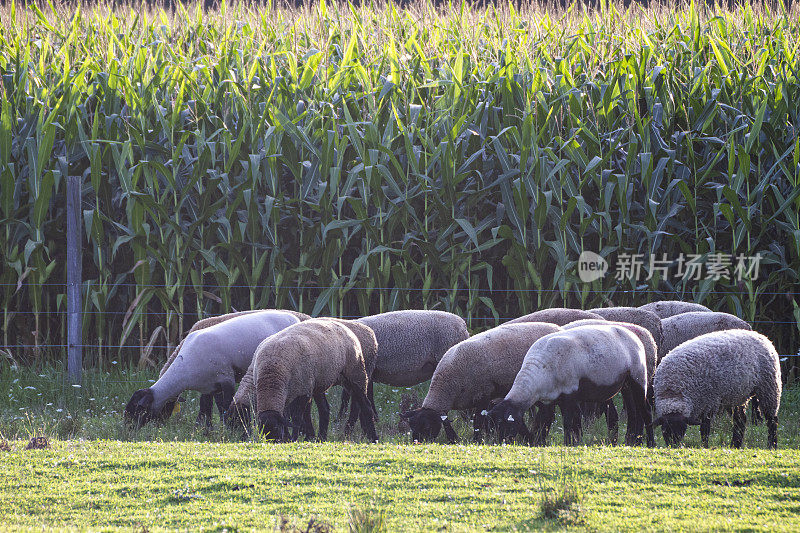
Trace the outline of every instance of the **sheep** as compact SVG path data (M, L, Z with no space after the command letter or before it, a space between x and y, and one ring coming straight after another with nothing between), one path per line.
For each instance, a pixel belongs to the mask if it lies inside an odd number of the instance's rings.
M245 436L250 425L250 413L255 397L255 385L254 381L255 365L254 359L244 375L230 405L223 418L232 430L238 427L244 430ZM353 332L359 342L366 372L368 377L372 376L378 356L378 346L375 334L370 327L352 320L344 320L337 318L326 318L326 320L333 320L339 322ZM320 427L320 440L327 440L330 417L330 406L326 397L322 394L314 397L314 401L317 405ZM353 406L350 412L350 416L345 427L345 434L349 434L360 413L358 406ZM304 424L304 432L307 438L313 438L313 428L310 424L311 413L309 404L308 409L303 418ZM373 407L372 412L377 417Z
M221 417L230 402L229 398L226 402L225 396L222 392L218 392L213 395L209 394L202 394L199 401L200 405L200 409L197 420L197 424L204 424L209 427L211 423L213 404L215 401ZM217 316L210 317L197 321L187 333L187 335L195 331L209 327L226 321L232 318L261 311L270 311L270 309L254 310L238 311ZM163 366L159 374L159 378L164 374L174 361L180 352L186 336L176 347ZM299 321L307 320L312 317L303 313L291 310L276 310L296 316Z
M400 387L410 387L429 380L443 355L451 347L469 337L465 321L460 317L449 312L426 310L403 310L383 313L362 318L355 320L366 325L374 331L378 342L378 355L375 370L369 382L368 395L374 410L373 382L383 383ZM342 396L339 416L343 414L349 400L348 391L344 390Z
M568 323L583 319L600 319L604 318L595 313L578 309L560 308L548 308L505 322L507 324L530 322L544 322L562 326Z
M284 415L287 409L309 401L311 397L339 384L349 389L355 403L359 405L362 428L372 442L378 441L367 393L367 373L358 337L347 327L338 321L326 319L312 319L294 325L263 341L255 351L254 378L259 431L278 441L287 439L290 425Z
M768 446L773 449L777 447L777 417L782 389L778 354L768 338L758 332L741 329L733 329L708 333L687 341L670 351L656 370L654 385L656 400L656 418L652 425L661 425L665 442L669 445L680 445L688 425L699 425L703 444L708 447L712 418L721 407L733 408L734 427L731 447L738 448L742 447L746 422L745 405L751 397L756 398L767 421L768 431Z
M648 329L642 326L628 322L586 319L573 322L563 326L564 330L585 326L604 326L613 323L627 328L637 336L642 343L645 353L645 357L648 375L648 387L647 396L652 408L652 377L655 369L658 349L652 335ZM610 443L616 445L618 438L618 424L619 416L614 402L612 398L598 411L599 404L584 402L579 404L582 415L597 418L601 412L605 414ZM534 428L546 437L548 429ZM539 418L540 423L545 415Z
M618 392L622 392L624 404L629 416L628 433L625 440L628 445L639 444L646 427L648 447L653 445L651 417L646 397L648 378L644 345L629 327L611 323L607 325L597 325L577 327L543 336L531 346L510 391L500 403L489 412L489 417L496 427L501 438L511 438L519 431L523 412L538 401L551 406L547 410L552 412L556 404L560 407L564 418L564 445L576 445L581 437L581 425L577 402L586 401L605 403Z
M643 327L649 331L652 336L655 343L658 348L656 362L660 360L667 352L662 350L662 342L663 338L661 318L651 311L633 307L609 307L607 308L600 308L590 309L590 311L599 315L603 318L610 321L634 324Z
M663 332L663 349L665 354L684 342L706 333L731 329L753 330L746 321L725 312L708 312L686 312L662 320ZM751 401L751 421L756 426L761 418L757 399Z
M168 366L152 386L135 392L125 407L124 418L136 428L151 420L164 420L170 416L179 395L186 389L197 390L208 399L217 394L220 411L224 412L231 400L237 377L241 376L250 364L255 349L261 341L273 334L299 322L298 318L291 313L271 310L242 314L222 320L216 317L187 335L176 350L175 356L170 358ZM201 404L201 417L211 420L211 401Z
M712 312L709 308L700 304L690 302L676 301L658 301L640 306L639 309L652 312L662 319L668 318L680 314L688 312Z
M456 435L447 418L447 413L453 409L470 409L475 411L474 426L474 437L476 441L480 440L481 422L492 399L503 397L510 389L528 350L533 343L543 336L561 330L557 325L542 323L521 323L499 326L476 335L453 346L445 353L434 372L429 389L421 408L401 413L401 417L408 420L414 440L434 441L443 426L450 443L456 443Z
M224 418L230 428L235 429L239 426L246 432L250 425L250 414L255 394L254 374L255 370L255 362L254 359L243 377ZM332 318L327 318L341 323L355 334L359 341L368 378L373 374L376 363L378 347L376 337L371 328L355 321ZM313 397L318 409L320 428L319 440L326 440L329 421L330 409L325 394ZM354 406L345 427L345 433L349 434L360 413L358 407ZM312 438L313 428L310 424L310 404L309 409L304 415L304 432L308 438Z

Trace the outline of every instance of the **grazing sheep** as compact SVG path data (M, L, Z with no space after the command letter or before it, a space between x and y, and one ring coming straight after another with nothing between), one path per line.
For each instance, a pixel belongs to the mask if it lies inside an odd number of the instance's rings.
M662 320L663 332L662 346L664 355L679 345L686 341L706 333L734 329L753 330L746 321L725 312L686 312ZM758 423L760 416L758 402L755 398L751 403L751 419L754 425Z
M453 409L469 409L475 411L474 424L474 439L479 442L482 421L491 400L504 397L509 391L531 345L543 336L560 330L559 326L543 323L521 323L502 325L476 335L453 346L444 354L433 375L430 388L421 408L402 413L401 417L408 420L414 440L434 441L443 426L450 443L455 443L456 435L447 418L447 413Z
M610 324L615 324L627 328L638 337L644 347L648 376L648 383L647 396L652 408L652 377L656 366L657 346L649 330L642 326L626 322L612 322L605 320L596 320L588 319L573 322L563 326L564 330L585 326L604 326ZM597 418L601 413L605 414L610 443L616 445L618 438L618 422L619 416L614 402L612 398L606 404L601 406L595 403L580 402L581 415ZM547 430L535 428L546 436Z
M745 321L731 314L720 312L687 312L667 318L662 321L663 331L663 346L667 353L686 341L707 333L732 329L752 330L751 326Z
M756 398L767 421L769 448L777 448L777 417L782 389L778 354L768 338L756 332L738 329L708 333L687 341L673 350L664 358L656 371L654 387L656 399L656 418L653 425L661 425L665 442L669 445L680 445L688 425L699 425L704 446L708 446L712 418L722 406L733 408L734 425L731 447L740 448L743 443L746 419L745 406L750 398Z
M255 386L254 382L255 362L254 359L243 377L224 418L231 429L241 428L246 432L250 425L250 413L255 397ZM378 344L374 333L371 328L358 322L333 318L326 319L339 322L352 331L359 341L368 378L373 374L377 359ZM329 421L330 409L325 394L313 397L318 409L320 428L320 440L326 440ZM345 433L349 434L360 413L357 404L351 410L350 416L345 427ZM308 410L304 415L304 432L307 438L312 438L314 434L309 434L309 429L313 432L313 428L310 424L310 404Z
M634 324L643 327L649 331L658 348L656 361L659 361L666 354L668 350L662 351L662 341L663 339L661 319L656 314L651 311L633 307L611 307L591 309L590 311L599 315L606 320L610 321Z
M283 310L265 309L263 310L254 310L238 311L217 316L210 317L197 321L176 347L160 371L159 378L163 375L172 364L177 357L181 350L183 343L190 333L218 324L239 316L266 311L279 311L290 314L296 317L301 321L311 318L310 316L300 312L289 310ZM211 422L213 405L215 401L221 417L229 403L222 392L218 392L214 394L201 394L199 402L200 404L200 410L198 414L197 423L210 426Z
M537 311L509 321L504 324L532 322L544 322L562 326L568 323L584 319L600 319L604 318L595 313L578 309L560 308L550 308Z
M369 326L375 333L378 343L378 355L375 370L369 382L368 395L374 410L373 381L401 387L410 387L429 380L445 352L454 345L468 338L469 334L464 319L449 312L425 310L403 310L378 314L361 318L356 321ZM343 413L347 406L349 399L347 390L343 391L339 416Z
M640 306L639 309L652 312L662 319L668 318L680 314L690 312L712 312L709 308L700 304L690 302L676 301L658 301Z
M148 388L136 391L126 406L124 414L125 419L136 426L140 426L148 421L155 419L164 420L170 416L179 395L186 390L197 390L208 399L217 394L220 413L224 412L231 400L237 378L243 375L252 360L255 349L262 340L298 322L298 318L291 313L280 311L271 310L240 314L222 321L219 316L209 320L212 324L190 332L181 343L157 382ZM209 422L211 414L211 401L201 405L200 421L204 417Z
M630 445L640 443L646 427L648 447L653 445L651 417L646 397L648 382L645 350L638 336L629 328L613 324L578 327L550 334L536 341L531 347L509 393L489 414L502 438L513 437L519 430L523 412L538 401L546 405L559 405L564 419L564 445L573 445L581 440L581 426L578 402L586 401L604 404L621 390L629 419L626 443Z
M372 442L377 441L377 436L369 402L366 395L368 377L358 337L347 327L338 321L326 319L312 319L294 325L263 341L255 351L254 376L259 429L263 433L276 440L285 440L288 436L289 423L283 414L299 404L307 404L313 396L338 384L348 388L355 402L359 405L362 428Z

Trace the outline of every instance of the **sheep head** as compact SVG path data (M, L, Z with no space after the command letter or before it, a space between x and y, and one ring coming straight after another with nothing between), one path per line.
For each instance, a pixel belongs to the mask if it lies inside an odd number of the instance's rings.
M444 421L446 421L447 417L429 408L421 408L403 412L399 416L407 421L412 431L412 439L418 441L431 442L435 441L441 430Z
M521 432L521 426L524 420L524 410L520 407L507 400L503 400L488 412L489 425L497 431L498 436L501 441L513 439L517 434Z
M154 395L150 388L137 390L132 396L125 408L123 417L126 423L133 428L137 429L141 427L145 424L152 421L165 421L172 413L177 399L169 399L160 410L153 409Z
M665 443L670 446L679 446L684 438L688 425L700 425L700 421L696 419L687 417L679 413L669 413L658 417L651 425L656 426L660 425L662 429L662 433Z
M263 411L258 414L258 423L260 433L266 438L279 442L289 441L291 424L282 414L276 411Z

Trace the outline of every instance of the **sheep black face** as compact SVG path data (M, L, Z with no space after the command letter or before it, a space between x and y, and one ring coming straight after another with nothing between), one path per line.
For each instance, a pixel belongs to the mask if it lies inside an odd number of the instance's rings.
M291 426L288 420L281 414L276 411L264 411L258 414L258 421L260 433L267 438L280 442L289 440Z
M401 413L401 418L407 420L412 432L412 438L416 441L434 442L441 430L443 421L448 417L439 414L434 410L426 408L421 408Z
M513 439L520 431L523 422L524 410L520 407L516 406L509 401L504 400L488 412L489 425L497 431L498 436L501 441Z
M685 435L688 425L700 425L699 421L688 419L684 416L678 413L670 413L657 418L653 423L654 426L661 425L662 429L662 433L665 443L670 446L676 446L680 445Z
M137 429L141 427L145 424L152 421L164 421L172 414L176 401L175 399L167 401L163 407L158 411L153 410L154 396L152 390L148 389L141 389L135 392L127 404L124 411L124 420L132 427Z

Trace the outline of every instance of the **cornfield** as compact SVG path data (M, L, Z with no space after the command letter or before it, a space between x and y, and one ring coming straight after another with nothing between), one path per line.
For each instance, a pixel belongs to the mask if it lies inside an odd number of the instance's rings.
M402 9L386 4L357 7L325 2L297 9L223 5L216 12L194 5L169 11L115 7L0 7L0 297L3 343L8 356L34 363L63 359L65 332L65 176L82 176L84 335L89 366L146 359L154 348L173 345L196 318L237 308L295 308L314 315L357 316L401 308L436 308L462 314L474 330L549 306L638 305L661 298L684 298L739 315L773 339L781 354L795 353L800 343L800 142L797 131L800 109L800 20L795 12L746 6L730 12L693 6L569 9L413 5ZM695 255L704 263L717 254L762 256L758 279L674 277L652 272L647 259ZM641 253L648 276L621 280L610 274L586 284L576 274L577 257L587 249L611 261Z

